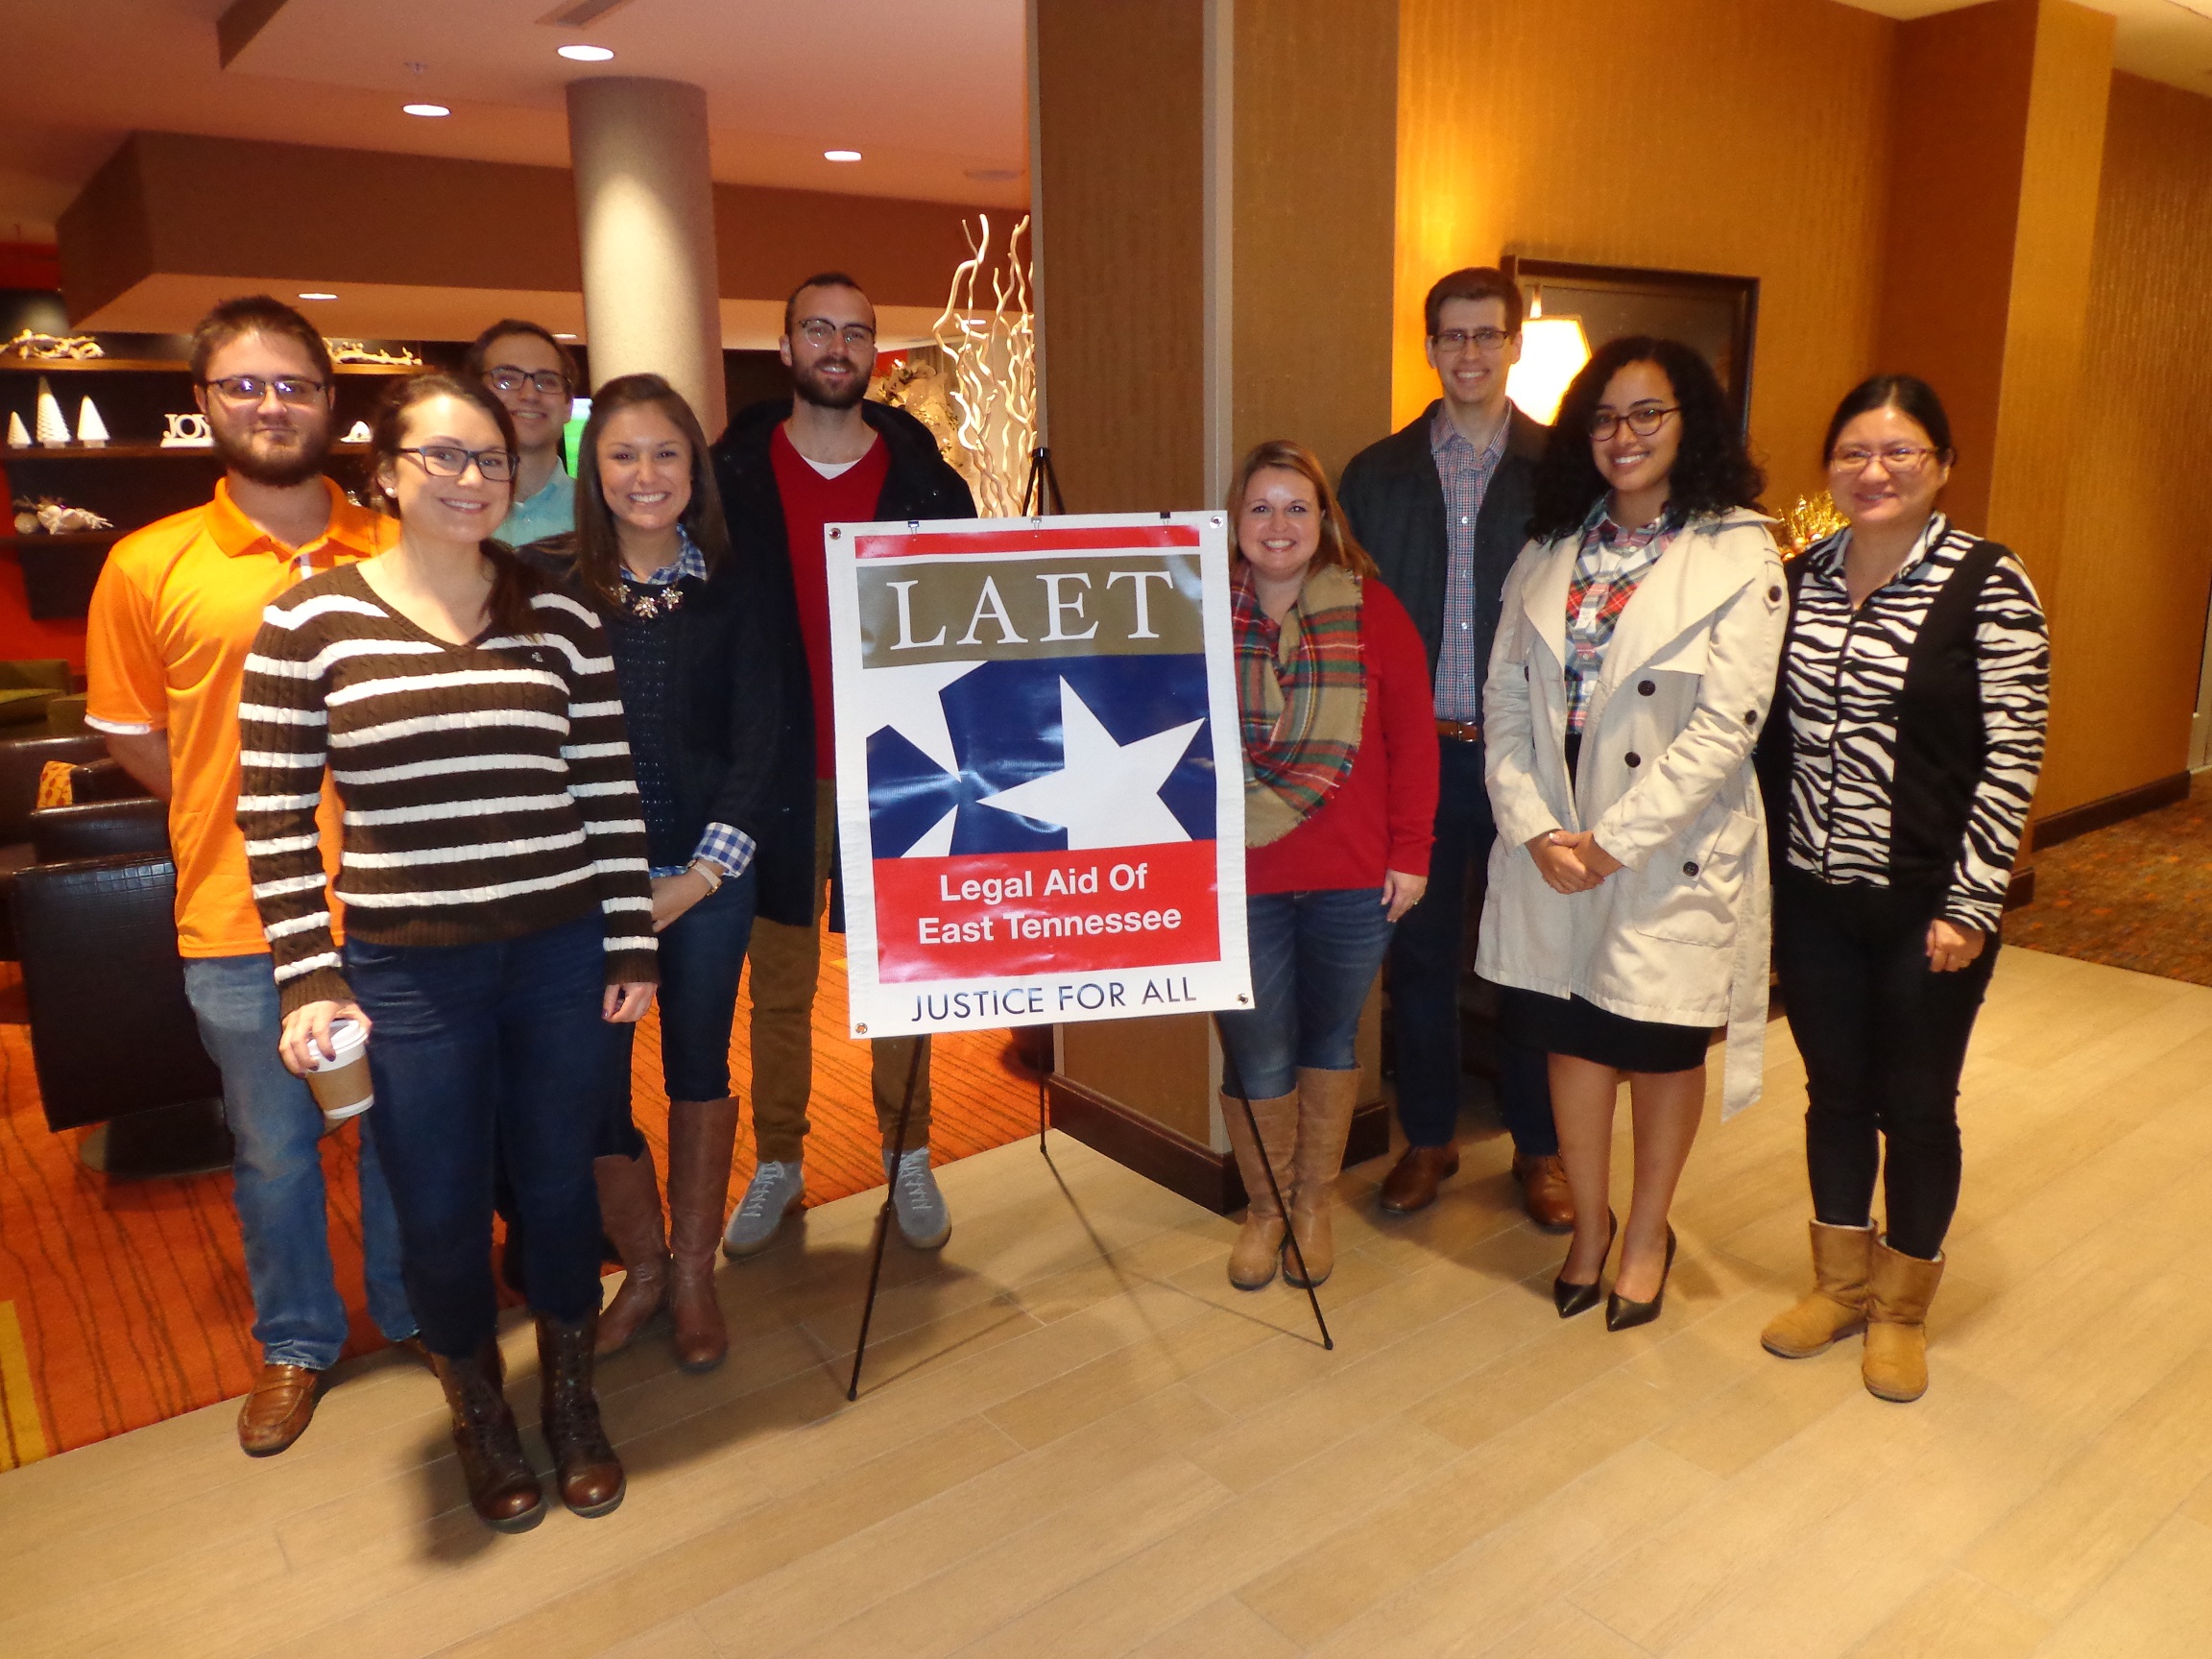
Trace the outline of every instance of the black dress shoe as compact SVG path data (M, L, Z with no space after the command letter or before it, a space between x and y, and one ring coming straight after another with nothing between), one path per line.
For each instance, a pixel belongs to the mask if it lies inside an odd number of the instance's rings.
M1619 1230L1618 1217L1608 1209L1609 1232L1605 1254L1600 1260L1599 1279L1587 1284L1577 1284L1566 1280L1563 1274L1554 1280L1553 1291L1555 1308L1561 1319L1570 1318L1586 1311L1597 1305L1600 1293L1604 1261L1610 1254Z
M1616 1292L1608 1297L1605 1323L1608 1331L1622 1331L1651 1322L1661 1311L1668 1279L1676 1251L1676 1238L1671 1224L1668 1229L1666 1256L1659 1289L1648 1302L1640 1302L1623 1298Z

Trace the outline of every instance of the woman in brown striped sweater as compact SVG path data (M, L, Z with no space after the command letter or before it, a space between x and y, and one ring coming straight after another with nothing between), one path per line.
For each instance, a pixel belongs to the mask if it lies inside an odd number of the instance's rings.
M237 809L286 1018L281 1052L302 1071L339 1016L368 1023L375 1104L368 1118L395 1192L406 1282L454 1417L455 1439L477 1514L501 1530L534 1526L544 1504L503 1396L490 1257L494 1159L502 1161L527 1225L527 1278L537 1320L545 1431L564 1501L580 1514L604 1514L620 1503L625 1478L600 1425L591 1376L599 1286L599 1218L593 1181L601 1021L637 1021L650 1004L657 974L645 837L612 664L600 624L586 607L542 586L493 535L510 507L517 444L506 411L478 385L431 373L396 386L374 421L370 478L403 528L390 552L301 583L270 606L248 661L240 711L244 772ZM313 821L325 769L345 809L336 895L347 907L344 950L337 945Z

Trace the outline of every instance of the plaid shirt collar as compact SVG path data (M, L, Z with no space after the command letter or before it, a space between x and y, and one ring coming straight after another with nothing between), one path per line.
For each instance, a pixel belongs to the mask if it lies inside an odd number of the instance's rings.
M680 523L678 530L680 552L677 560L655 570L643 583L647 586L663 586L684 578L704 582L709 574L704 556L685 528Z
M1430 447L1441 469L1448 458L1455 458L1463 464L1471 462L1486 473L1494 470L1504 450L1511 426L1511 413L1509 408L1485 446L1479 452L1452 421L1446 404L1440 397L1434 404L1430 425Z

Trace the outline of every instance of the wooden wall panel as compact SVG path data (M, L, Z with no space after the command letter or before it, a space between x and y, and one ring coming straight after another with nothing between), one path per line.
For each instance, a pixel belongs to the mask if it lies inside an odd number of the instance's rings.
M1290 436L1313 447L1333 474L1387 426L1391 400L1392 277L1395 211L1398 0L1240 0L1235 7L1234 76L1233 451L1238 456L1261 440Z
M1075 513L1187 509L1204 504L1204 112L1202 0L1035 0L1036 187L1041 204L1038 246L1041 352L1047 384L1046 414L1056 470Z
M1675 0L1667 6L1625 8L1599 0L1404 0L1400 42L1400 144L1394 403L1401 423L1435 396L1434 376L1422 360L1421 297L1434 277L1459 265L1493 262L1507 245L1531 255L1758 276L1763 282L1752 412L1753 442L1772 475L1768 498L1781 505L1822 484L1818 442L1836 398L1872 367L1890 123L1893 21L1822 0Z
M2206 300L2212 247L2212 101L2123 73L2112 78L2087 320L2079 439L2070 471L2064 555L2056 587L2044 590L2055 631L2055 692L2051 755L2037 801L2038 814L2067 809L2183 770L2212 579L2212 548L2202 508L2207 409L2212 409L2212 307Z

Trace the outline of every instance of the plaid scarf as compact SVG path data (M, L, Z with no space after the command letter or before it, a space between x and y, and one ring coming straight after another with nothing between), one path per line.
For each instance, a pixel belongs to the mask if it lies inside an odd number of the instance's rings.
M1296 603L1279 624L1266 615L1247 576L1233 588L1233 623L1245 779L1246 844L1258 848L1281 839L1320 807L1350 772L1359 744L1366 701L1360 630L1361 583L1351 571L1333 565L1310 570Z
M1615 524L1600 502L1584 531L1567 599L1567 645L1568 732L1578 733L1584 726L1588 706L1601 673L1604 654L1620 618L1641 583L1670 547L1676 528L1670 515L1632 531Z

